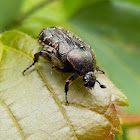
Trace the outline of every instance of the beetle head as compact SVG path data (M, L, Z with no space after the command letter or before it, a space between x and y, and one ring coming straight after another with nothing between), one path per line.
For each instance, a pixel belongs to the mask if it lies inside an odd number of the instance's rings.
M94 88L95 82L98 82L101 88L106 88L106 86L105 85L101 85L99 81L95 79L97 78L96 77L93 72L88 72L84 75L83 80L85 82L84 86L88 87L89 88Z

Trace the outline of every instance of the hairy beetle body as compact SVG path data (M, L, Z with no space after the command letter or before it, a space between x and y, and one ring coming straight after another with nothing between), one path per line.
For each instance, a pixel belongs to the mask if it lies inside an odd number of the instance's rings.
M100 84L100 82L96 80L94 73L95 70L105 72L101 71L97 65L96 67L96 57L94 52L90 47L90 46L83 41L72 33L61 27L48 27L50 28L43 29L39 35L38 40L38 41L42 46L42 50L34 55L34 63L24 70L23 73L37 62L40 55L46 59L48 59L54 63L53 67L51 67L64 72L70 72L74 74L67 80L65 85L66 101L68 103L67 97L68 87L70 82L71 82L79 76L83 76L84 84L86 87L93 88L95 84L95 82L98 82L101 88L105 88L105 86Z

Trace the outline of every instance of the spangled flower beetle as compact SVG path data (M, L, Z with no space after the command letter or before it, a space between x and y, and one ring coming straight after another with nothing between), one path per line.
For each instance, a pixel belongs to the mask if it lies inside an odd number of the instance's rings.
M101 84L100 83L96 78L94 71L100 71L103 73L105 72L99 68L96 64L96 57L94 52L89 45L69 31L61 27L48 27L50 28L43 29L40 33L38 37L38 41L41 45L42 46L42 50L38 52L34 55L34 62L27 68L23 71L23 74L37 62L38 62L39 56L41 56L46 59L48 59L53 62L54 65L51 67L53 68L63 72L68 72L72 73L72 76L66 80L65 89L66 99L66 103L68 103L67 95L68 91L69 84L79 76L83 76L83 81L86 83L83 85L89 88L94 88L95 82L99 84L101 88L106 88L106 86Z

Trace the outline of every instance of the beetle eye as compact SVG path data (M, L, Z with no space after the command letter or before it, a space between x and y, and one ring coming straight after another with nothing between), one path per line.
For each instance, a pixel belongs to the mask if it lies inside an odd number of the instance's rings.
M87 82L88 78L87 77L83 77L83 81Z

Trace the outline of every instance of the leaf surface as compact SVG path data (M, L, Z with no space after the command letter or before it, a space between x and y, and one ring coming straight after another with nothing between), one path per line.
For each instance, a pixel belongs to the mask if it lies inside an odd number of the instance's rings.
M83 85L82 78L79 78L71 84L68 95L69 105L65 105L65 98L64 87L66 79L71 75L67 73L59 72L51 69L52 63L46 60L41 59L38 64L34 67L27 71L24 77L21 72L33 62L33 55L39 50L39 46L36 40L25 34L21 32L17 31L10 31L2 34L0 40L0 110L0 127L0 139L25 139L29 140L33 139L35 140L54 139L77 140L75 139L83 140L87 140L98 139L102 140L107 139L113 139L113 134L121 134L122 132L116 109L116 105L124 106L128 106L128 101L125 95L122 94L111 82L105 75L96 72L97 79L108 87L105 89L101 89L97 83L94 89L88 91Z

